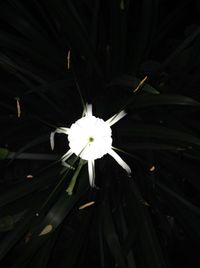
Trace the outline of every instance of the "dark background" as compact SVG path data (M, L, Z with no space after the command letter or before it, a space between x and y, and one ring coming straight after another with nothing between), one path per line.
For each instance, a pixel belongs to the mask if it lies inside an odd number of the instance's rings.
M21 1L8 0L0 2L0 148L0 203L0 267L102 267L139 268L185 267L200 268L199 252L200 248L200 236L199 125L200 44L200 2L192 0L173 1L159 0L77 0ZM114 115L125 103L128 116L113 127L114 144L129 154L120 154L133 170L133 177L130 181L121 168L108 156L96 161L96 183L100 189L91 189L88 183L87 168L83 170L76 184L73 197L68 197L65 191L73 174L69 173L50 199L45 208L41 208L58 183L62 169L60 162L53 164L48 158L49 154L57 159L67 151L66 137L62 135L55 136L56 147L53 153L48 142L50 133L60 126L68 127L82 115L80 92L85 101L93 104L94 114L106 119ZM146 75L148 80L134 95L132 91ZM40 237L41 231L50 224L56 229ZM96 204L80 211L79 206L94 200ZM33 161L28 156L21 160L20 153L34 153ZM22 114L17 115L17 99ZM18 152L10 162L10 152ZM66 65L70 50L70 68ZM35 215L37 211L42 212L38 219ZM33 175L33 179L26 179L29 174ZM40 160L38 154L46 154Z

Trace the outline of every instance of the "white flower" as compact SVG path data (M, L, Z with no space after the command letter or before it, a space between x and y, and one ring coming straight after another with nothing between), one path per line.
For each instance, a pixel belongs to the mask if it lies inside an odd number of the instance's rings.
M117 122L121 119L127 114L123 110L106 121L92 115L92 105L86 104L86 109L84 110L82 118L73 123L70 128L66 128L62 127L56 129L50 136L50 142L52 150L54 149L54 137L55 133L63 133L68 135L69 146L70 148L67 153L62 156L62 162L64 166L72 167L66 163L67 159L71 157L73 153L74 154L79 157L88 162L88 169L90 185L93 187L95 186L95 160L100 158L107 154L113 157L123 169L125 169L130 177L131 172L130 168L114 150L112 146L112 133L111 126Z

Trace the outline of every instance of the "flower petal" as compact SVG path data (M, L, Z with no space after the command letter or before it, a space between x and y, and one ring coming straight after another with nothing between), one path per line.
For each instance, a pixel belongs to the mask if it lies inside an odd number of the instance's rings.
M54 139L55 133L62 133L67 135L69 130L69 128L61 127L59 128L58 128L53 132L51 132L50 137L50 142L51 148L53 151L54 147Z
M69 128L61 127L60 127L56 129L57 134L58 133L62 133L68 135Z
M62 165L65 167L70 169L75 170L75 168L69 164L63 161L62 160Z
M50 141L51 149L54 150L54 141L55 131L53 132L51 132L50 137Z
M83 116L92 116L92 104L89 104L87 102L85 108L83 112Z
M61 159L62 161L62 162L67 160L73 153L71 149L70 149L67 151L68 152L64 154Z
M75 168L69 164L65 162L69 157L72 157L70 156L74 153L70 150L72 149L69 149L66 154L63 155L61 159L62 163L62 165L68 168L73 169Z
M89 179L90 185L91 187L95 187L95 169L94 160L88 160L88 169Z
M117 122L124 117L127 113L123 110L113 116L109 119L106 121L109 125L110 126L111 126Z
M125 169L128 174L128 176L131 176L131 172L132 173L130 168L125 162L115 151L111 149L108 153L109 154L113 157L122 168Z

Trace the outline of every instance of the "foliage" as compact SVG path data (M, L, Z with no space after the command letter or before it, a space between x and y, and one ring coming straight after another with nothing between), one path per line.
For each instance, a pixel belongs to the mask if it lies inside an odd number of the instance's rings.
M198 116L200 107L198 90L200 53L199 54L200 30L198 25L199 7L198 1L179 1L171 7L165 0L120 0L116 1L82 0L50 0L46 1L32 0L23 1L7 0L0 3L0 75L1 79L0 120L1 124L0 141L1 179L0 202L0 255L1 267L72 267L110 267L133 268L199 267L200 263L197 249L200 245L200 188L199 175L200 145ZM112 129L116 147L121 149L120 153L131 167L133 174L131 179L107 156L97 161L96 172L98 189L92 189L89 184L86 166L79 173L73 194L70 196L65 192L75 172L62 167L59 158L66 151L67 143L64 135L56 135L56 151L51 153L49 139L51 131L60 126L68 127L82 115L82 100L93 104L95 115L106 120L122 108L129 114ZM136 90L137 86L147 75L147 81ZM30 154L34 154L36 159L29 159ZM9 157L13 151L17 153L13 157ZM77 159L72 159L78 168Z

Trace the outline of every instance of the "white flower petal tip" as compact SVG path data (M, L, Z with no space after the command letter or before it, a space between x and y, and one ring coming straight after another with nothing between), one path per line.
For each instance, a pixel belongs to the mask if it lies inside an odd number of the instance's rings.
M61 127L59 129L58 127L55 131L51 132L50 137L50 141L51 149L54 150L54 137L56 133L62 133L68 135L69 128Z
M64 162L69 158L72 156L73 153L70 148L67 152L67 153L64 154L61 159L62 161L63 162Z
M132 172L130 173L129 173L126 175L130 178L132 178Z
M56 131L58 133L62 133L68 135L69 128L61 127L59 128L57 128Z
M112 156L123 169L125 169L128 175L128 177L131 177L132 172L131 169L126 163L115 151L111 149L109 152L110 156Z
M75 170L75 168L69 164L63 161L62 160L62 164L63 166L72 170Z
M88 169L89 179L90 185L93 189L95 186L95 173L94 160L89 160L88 163Z
M86 103L85 115L88 116L92 116L92 104L90 104Z
M109 126L111 126L118 122L120 120L125 116L128 114L123 110L121 111L117 114L116 114L106 121L107 123L108 121Z
M72 156L73 153L70 148L67 152L67 153L64 154L61 159L62 165L73 170L75 170L75 168L69 164L65 162L66 160Z
M54 140L55 132L51 132L50 137L50 145L52 150L54 150Z
M83 111L82 117L90 115L92 115L92 104L90 104L86 103Z

